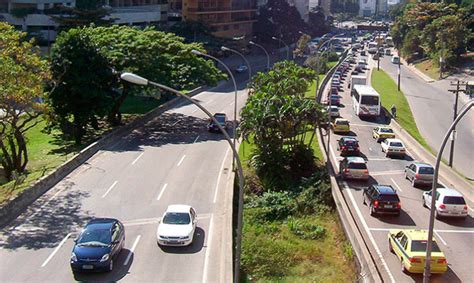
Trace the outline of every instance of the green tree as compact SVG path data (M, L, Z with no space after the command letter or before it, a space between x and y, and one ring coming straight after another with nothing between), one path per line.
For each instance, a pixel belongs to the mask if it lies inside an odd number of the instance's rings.
M54 112L53 122L60 127L64 134L70 135L75 140L76 144L80 144L88 126L98 129L98 119L105 116L110 110L112 103L111 89L116 79L109 65L107 58L97 51L97 46L93 44L89 36L80 29L70 29L69 31L60 33L52 50L51 61L51 67L54 80L54 87L48 97L48 101Z
M324 34L328 33L330 30L330 22L328 22L321 6L317 6L312 9L309 13L308 18L308 24L311 31L311 35L314 36L321 36Z
M43 84L49 79L48 63L39 56L35 46L32 41L27 41L25 33L15 31L13 27L5 23L0 23L0 139L0 163L5 170L7 179L11 180L13 172L21 173L25 172L28 162L28 157L27 142L25 136L25 132L36 125L38 116L44 111L44 104L40 103L44 95Z
M114 19L110 17L110 10L104 7L106 1L100 0L76 0L76 4L75 7L70 7L62 5L59 8L60 16L52 16L53 20L60 24L61 28L68 29L68 28L83 27L93 24L96 26L100 26L109 25L113 23Z
M421 47L421 32L415 29L411 29L408 33L405 38L405 39L401 48L401 52L402 54L406 59L409 62L417 58L419 58L423 56L423 50Z
M285 181L284 176L293 175L299 177L314 165L314 157L310 147L314 135L314 131L322 116L321 107L312 99L305 99L304 95L315 74L312 70L298 66L292 62L285 61L276 64L268 73L258 73L251 83L251 87L254 91L247 101L245 106L241 111L241 129L244 140L253 137L253 141L257 148L253 158L253 164L258 174L265 180L281 189ZM312 136L307 139L308 132Z

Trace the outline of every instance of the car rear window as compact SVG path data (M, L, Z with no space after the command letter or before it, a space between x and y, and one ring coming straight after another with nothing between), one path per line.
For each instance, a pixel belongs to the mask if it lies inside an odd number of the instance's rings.
M358 145L358 142L353 140L345 140L344 144L345 143L347 145L355 146Z
M397 195L395 195L389 194L391 195L385 194L381 194L380 196L380 200L384 201L395 202L399 202L399 199Z
M365 163L349 163L348 166L348 168L353 169L367 169L367 167Z
M463 197L451 196L445 196L443 202L445 204L459 205L463 205L466 204L464 199Z
M349 125L349 122L347 121L337 121L336 124L339 125Z
M380 132L385 133L393 133L393 130L392 129L382 128L381 127Z
M225 121L225 116L221 115L216 115L214 116L216 120L220 123L224 123Z
M399 142L392 142L391 141L390 146L395 147L403 147L403 144Z
M425 252L427 247L427 241L417 240L415 240L411 242L411 251L414 252ZM441 252L436 242L433 242L432 248L432 252Z
M419 172L419 174L434 174L434 169L430 167L420 167Z

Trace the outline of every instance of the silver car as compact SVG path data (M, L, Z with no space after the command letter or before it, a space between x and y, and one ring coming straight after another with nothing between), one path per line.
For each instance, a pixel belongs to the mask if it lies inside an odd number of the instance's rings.
M449 188L438 188L436 192L435 209L435 216L438 220L441 217L467 217L468 213L468 207L462 195L457 191L453 189ZM423 206L426 207L431 208L432 196L432 191L428 191L423 193Z
M430 185L433 183L433 179L434 169L431 165L425 163L419 162L414 162L405 167L405 178L412 182L413 187L416 187L418 185Z

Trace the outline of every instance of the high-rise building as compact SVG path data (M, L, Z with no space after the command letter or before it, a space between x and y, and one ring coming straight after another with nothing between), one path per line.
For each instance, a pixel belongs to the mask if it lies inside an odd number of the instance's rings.
M183 20L202 22L214 28L215 30L214 35L227 38L238 37L252 34L252 24L257 21L255 18L257 10L255 0L183 0L182 10Z
M49 41L53 41L56 36L56 31L59 25L49 16L55 14L59 6L75 7L77 0L0 0L0 19L4 20L17 27L39 38ZM110 17L114 19L116 24L139 25L155 24L167 21L168 0L97 0L102 2L104 6L110 8ZM13 16L19 10L27 12L25 16L21 18Z
M308 21L309 15L309 0L288 0L288 3L291 5L296 7L302 19L306 22Z
M359 15L362 16L367 17L372 16L374 15L376 11L376 7L377 1L375 0L359 0Z

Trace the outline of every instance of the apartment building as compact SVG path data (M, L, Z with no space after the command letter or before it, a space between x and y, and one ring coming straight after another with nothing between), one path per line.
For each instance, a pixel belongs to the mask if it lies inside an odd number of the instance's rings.
M257 11L255 0L182 0L182 15L184 20L195 21L199 21L209 25L215 29L214 34L219 37L223 37L227 38L238 37L252 34L252 27L254 22L256 22L255 16Z
M46 41L52 41L56 38L58 25L50 16L55 14L59 6L75 7L77 0L0 0L0 20L5 21L37 37ZM167 21L168 7L168 0L96 0L102 1L105 7L110 8L110 17L114 19L116 24L135 25L141 25L161 23ZM23 17L17 17L20 13Z

